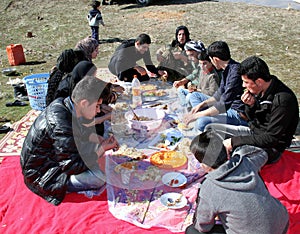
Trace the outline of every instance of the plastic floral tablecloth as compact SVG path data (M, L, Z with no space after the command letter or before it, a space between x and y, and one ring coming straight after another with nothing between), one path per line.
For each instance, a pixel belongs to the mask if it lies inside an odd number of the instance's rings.
M201 169L200 165L192 155L188 155L189 162L181 170L169 170L161 169L152 165L147 158L141 161L135 161L136 167L134 170L127 170L127 172L116 169L121 163L133 161L125 157L111 156L106 157L107 192L108 196L109 211L117 218L134 224L140 227L146 228L157 227L163 227L173 232L183 232L192 222L193 216L195 212L198 189L200 181L203 179L204 173ZM187 203L184 207L177 209L173 209L161 203L160 199L161 195L172 192L180 194L187 198ZM179 187L171 187L164 184L161 179L163 175L172 171L181 172L187 179L187 183Z

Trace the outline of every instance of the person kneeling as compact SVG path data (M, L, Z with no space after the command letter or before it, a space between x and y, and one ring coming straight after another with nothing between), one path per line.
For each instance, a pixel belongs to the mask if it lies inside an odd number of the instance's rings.
M75 192L96 189L105 188L105 177L104 172L99 169L103 167L99 162L100 157L108 150L113 149L118 149L119 145L113 136L98 142L94 142L90 141L90 136L95 134L95 128L90 128L83 125L87 120L93 120L98 111L100 113L100 106L104 97L110 93L107 83L93 76L85 76L75 87L70 98L58 98L51 103L36 119L32 125L24 141L21 154L21 166L25 184L32 191L54 205L59 205L63 200L67 192Z
M223 139L217 131L206 131L195 137L191 142L190 149L207 174L200 187L196 211L193 224L187 228L185 233L189 234L194 233L224 233L271 234L281 234L287 232L289 221L289 217L286 209L278 200L271 196L259 174L261 167L267 162L268 156L265 151L257 147L246 145L237 148L232 154L229 160L223 143ZM216 220L220 220L221 224L216 224Z

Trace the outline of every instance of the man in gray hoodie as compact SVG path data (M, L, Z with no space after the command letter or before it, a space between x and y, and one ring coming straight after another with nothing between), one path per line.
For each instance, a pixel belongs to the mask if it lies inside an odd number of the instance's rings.
M267 162L268 156L264 150L253 146L246 145L236 148L228 161L226 150L222 143L223 139L216 131L206 131L194 138L190 147L191 151L200 163L202 167L207 173L206 177L200 186L197 209L195 215L193 224L186 229L186 233L225 233L230 234L234 233L261 234L282 234L287 232L289 221L289 217L286 209L278 200L271 196L259 174L261 167Z

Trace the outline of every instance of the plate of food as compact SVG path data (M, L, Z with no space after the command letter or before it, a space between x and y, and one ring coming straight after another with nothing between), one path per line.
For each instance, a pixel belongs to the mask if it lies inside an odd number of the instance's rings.
M163 175L162 180L162 182L166 185L170 187L180 187L186 184L187 182L187 178L182 174L178 172L170 172Z
M153 153L150 157L150 162L154 165L160 168L165 169L182 169L186 167L187 163L187 158L183 153L175 151L161 151Z
M156 90L157 89L156 85L152 84L141 84L140 89L142 91Z
M170 150L175 150L178 145L180 142L184 137L183 133L181 131L174 129L168 129L164 131L159 133L149 144L149 148L161 150L161 149Z
M128 146L124 144L120 146L120 148L116 151L112 152L112 155L117 156L121 156L119 157L125 156L135 160L140 160L145 159L148 157L143 152L131 147L128 147Z
M152 101L163 98L167 96L167 92L163 90L148 90L143 92L142 93L142 94L144 101Z
M176 193L172 192L173 193L169 193L163 194L160 198L160 202L165 206L171 209L178 209L182 208L187 205L187 198L181 194L180 193Z

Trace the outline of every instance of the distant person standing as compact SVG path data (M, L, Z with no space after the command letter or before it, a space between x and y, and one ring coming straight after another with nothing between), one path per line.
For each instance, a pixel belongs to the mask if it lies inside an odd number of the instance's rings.
M99 24L105 26L102 16L102 15L99 9L101 4L100 3L99 1L92 1L91 5L92 7L92 9L90 10L88 15L87 18L89 22L89 27L90 25L92 32L92 36L90 36L98 41L99 41Z

